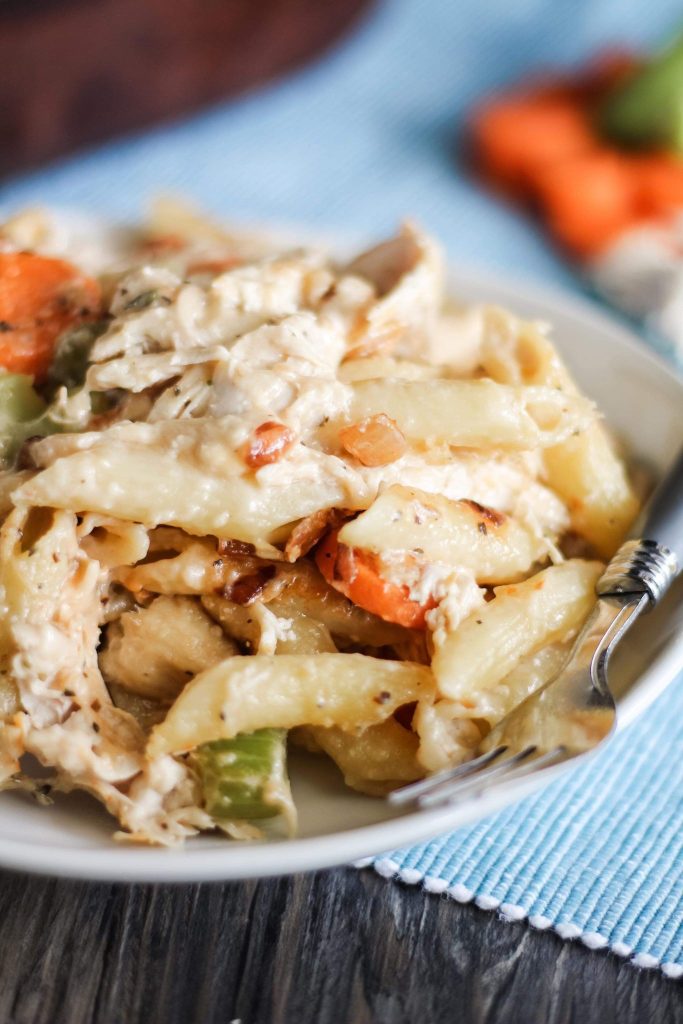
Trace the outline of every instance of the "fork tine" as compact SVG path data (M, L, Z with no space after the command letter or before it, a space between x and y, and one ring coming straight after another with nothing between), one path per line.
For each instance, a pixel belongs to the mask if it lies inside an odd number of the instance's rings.
M463 798L486 788L490 782L513 781L566 759L566 747L559 746L529 761L536 750L536 746L528 746L516 754L473 775L463 780L455 780L454 784L443 784L418 799L419 806L428 807L451 801L455 798Z
M419 800L420 806L432 806L439 803L448 798L449 794L456 793L473 788L477 788L491 779L506 773L512 768L520 764L535 752L536 746L530 745L497 763L493 763L473 772L463 780L455 780L455 784L444 782L423 796Z
M390 793L388 797L389 803L398 806L411 802L440 787L444 784L463 779L486 767L509 748L504 745L500 745L491 751L451 769L437 773L417 782L407 785Z

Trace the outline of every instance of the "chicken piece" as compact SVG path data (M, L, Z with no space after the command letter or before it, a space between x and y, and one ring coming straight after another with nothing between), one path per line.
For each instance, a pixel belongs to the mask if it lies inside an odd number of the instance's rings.
M394 352L400 355L416 355L423 351L435 326L442 300L443 280L443 262L441 253L436 244L411 224L405 224L397 236L358 256L347 269L349 273L365 278L375 286L380 297L359 321L348 357L359 358L378 353Z
M100 655L100 668L107 682L113 682L141 696L169 702L175 698L189 678L218 662L239 653L238 648L206 614L197 601L187 597L173 597L162 595L145 608L141 607L123 614L120 619L110 625L107 631L107 645Z
M323 254L312 251L287 254L233 269L217 275L205 289L199 283L181 283L178 277L161 268L149 267L136 270L120 281L118 295L125 295L126 302L124 310L115 304L116 319L93 347L90 360L96 364L122 356L134 357L149 352L203 348L217 344L228 345L245 334L268 322L290 316L318 301L321 288L320 271L323 266ZM322 285L323 292L332 283L333 277L328 273Z

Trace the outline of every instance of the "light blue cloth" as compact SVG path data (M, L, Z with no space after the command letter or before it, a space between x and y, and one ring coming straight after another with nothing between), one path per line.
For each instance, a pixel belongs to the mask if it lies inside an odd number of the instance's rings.
M483 909L497 909L510 920L528 919L535 928L554 928L563 938L581 938L591 949L608 948L644 967L661 967L670 978L683 977L683 758L683 688L678 681L636 723L612 740L599 755L534 796L478 823L416 847L388 853L373 860L378 873L413 884L422 883L430 893L446 893L463 903L473 900Z
M438 233L454 258L579 289L577 279L523 215L492 198L457 168L455 154L460 118L474 99L542 63L571 63L605 43L653 44L664 36L680 14L680 0L514 0L391 0L379 6L353 38L316 65L280 84L186 122L110 146L5 184L0 190L3 207L39 201L119 215L138 215L147 198L166 188L189 194L218 214L250 221L302 222L319 229L373 236L392 228L407 212ZM512 917L530 915L532 922L599 946L606 945L646 966L662 965L671 977L683 975L683 693L678 687L594 762L539 796L477 825L420 847L379 858L378 869L414 882L426 876L427 888L503 909Z

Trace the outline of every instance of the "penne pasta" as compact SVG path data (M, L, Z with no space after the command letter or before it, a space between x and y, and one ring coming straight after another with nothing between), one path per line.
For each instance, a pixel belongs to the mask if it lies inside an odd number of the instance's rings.
M639 506L623 465L616 455L609 438L601 425L596 424L585 432L545 451L544 457L547 480L556 493L564 500L569 511L573 529L591 543L599 557L607 559L613 555L636 517Z
M541 648L533 653L526 656L505 676L491 693L488 701L490 709L485 719L488 725L494 726L518 705L558 675L567 659L572 647L571 639L557 642Z
M525 450L554 445L588 426L594 418L593 405L586 399L545 387L511 387L488 380L443 380L423 381L401 380L363 380L354 382L350 413L351 419L358 420L382 413L393 419L407 439L428 443L443 443L459 447L488 447L506 450Z
M567 436L559 443L544 449L545 475L551 487L566 503L569 510L573 529L591 543L601 558L611 557L634 520L638 510L638 503L623 464L618 457L602 423L596 420L578 433ZM554 387L571 396L577 396L576 386L555 348L537 325L521 321L502 310L491 308L484 311L483 339L480 357L485 370L493 379L502 383Z
M501 584L524 578L535 562L542 561L547 557L547 544L530 529L513 518L469 500L452 501L443 497L394 484L380 494L369 509L345 524L338 534L339 543L387 556L394 552L407 552L428 563L437 562L472 571L478 583Z
M139 524L113 518L91 514L83 517L78 527L78 531L81 547L90 557L109 569L123 565L130 565L144 558L148 554L149 540L147 530Z
M316 655L254 656L250 658L230 658L199 675L187 686L171 708L165 720L153 730L147 748L151 757L188 751L203 743L265 728L293 728L301 725L336 726L351 730L362 729L383 722L401 705L428 698L435 692L431 671L424 666L403 662L391 662L356 654L320 654Z
M440 368L432 364L399 359L389 356L371 356L364 358L348 359L339 367L338 378L346 383L382 378L414 380L426 380L437 379L440 375Z
M601 563L570 560L542 571L523 582L496 588L494 599L476 610L436 649L432 665L440 694L460 703L464 717L486 719L495 717L497 709L496 687L515 667L521 659L550 644L565 640L578 630L595 602L595 584L603 568Z
M189 533L259 543L266 542L279 527L302 517L324 505L345 504L346 490L337 480L324 477L308 482L305 487L295 485L263 491L251 475L221 478L178 459L171 452L120 442L114 442L62 458L23 484L13 495L16 503L74 509L80 512L93 512L142 523L149 528L162 524L177 526Z
M81 245L53 262L65 235L42 213L1 230L0 291L9 303L0 352L0 602L0 786L34 786L23 770L25 753L52 772L57 788L90 792L118 820L122 841L171 845L212 828L234 838L261 838L261 821L297 820L287 770L288 748L296 742L336 764L349 788L372 797L472 758L493 725L554 676L592 604L601 563L569 555L610 556L637 511L627 472L592 403L578 391L543 327L490 307L460 308L443 295L443 265L438 245L412 224L349 262L334 261L321 249L294 249L225 228L174 201L161 201L148 226L95 240L89 273L80 268Z
M313 727L308 730L313 743L333 760L342 773L347 786L360 792L375 796L383 795L400 785L416 780L423 775L424 769L417 758L418 738L412 731L403 727L392 717L379 724L371 726L357 734L348 732L338 728Z

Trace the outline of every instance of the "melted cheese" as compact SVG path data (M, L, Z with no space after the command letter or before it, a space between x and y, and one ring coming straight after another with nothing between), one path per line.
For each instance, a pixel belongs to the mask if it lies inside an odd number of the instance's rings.
M273 609L297 611L294 619L274 614L263 589L274 576L291 524L303 519L314 543L330 524L329 509L366 510L383 488L396 483L455 500L467 499L524 521L558 561L557 541L570 524L566 505L545 482L542 455L406 443L405 454L386 465L366 466L344 448L340 429L352 420L353 382L391 375L411 380L480 375L481 345L496 346L496 332L482 310L442 312L442 262L438 246L413 226L343 267L318 250L267 251L189 214L165 210L148 242L134 232L103 232L33 213L8 225L2 245L65 255L93 272L108 269L102 284L108 307L108 327L92 346L83 388L59 389L49 413L62 431L31 444L32 469L0 480L2 515L9 514L0 532L0 647L8 688L1 706L0 780L14 770L24 749L55 770L59 787L87 789L103 802L133 841L171 843L215 824L204 811L198 780L183 757L150 757L144 720L112 704L99 667L124 689L150 674L138 664L153 647L162 684L166 659L178 655L172 689L150 692L156 716L205 662L189 654L193 621L205 617L197 598L220 600L236 618L253 615L258 654L270 656L292 643L334 659L345 645L361 646L345 620L364 615L368 651L390 644L395 658L424 663L484 601L484 591L470 571L390 550L380 566L386 581L406 587L412 600L426 606L430 637L385 624L336 595L335 634L327 621L331 593L309 561L298 567ZM478 728L435 692L432 674L422 665L400 667L430 680L415 716L421 766L429 772L467 757L480 738ZM253 583L258 600L242 608L219 572L222 550L216 538L238 542L235 578ZM217 624L206 624L195 645L212 665L236 649ZM516 360L517 320L501 316L500 360ZM32 542L30 508L59 510ZM152 578L166 564L165 596L151 603ZM131 622L147 621L148 638L133 646ZM254 836L249 825L221 822L230 834ZM109 647L97 662L101 626L108 631ZM370 703L374 715L389 696L380 689ZM276 440L270 449L253 443L271 431ZM246 544L270 561L265 567ZM362 786L362 764L352 773Z

